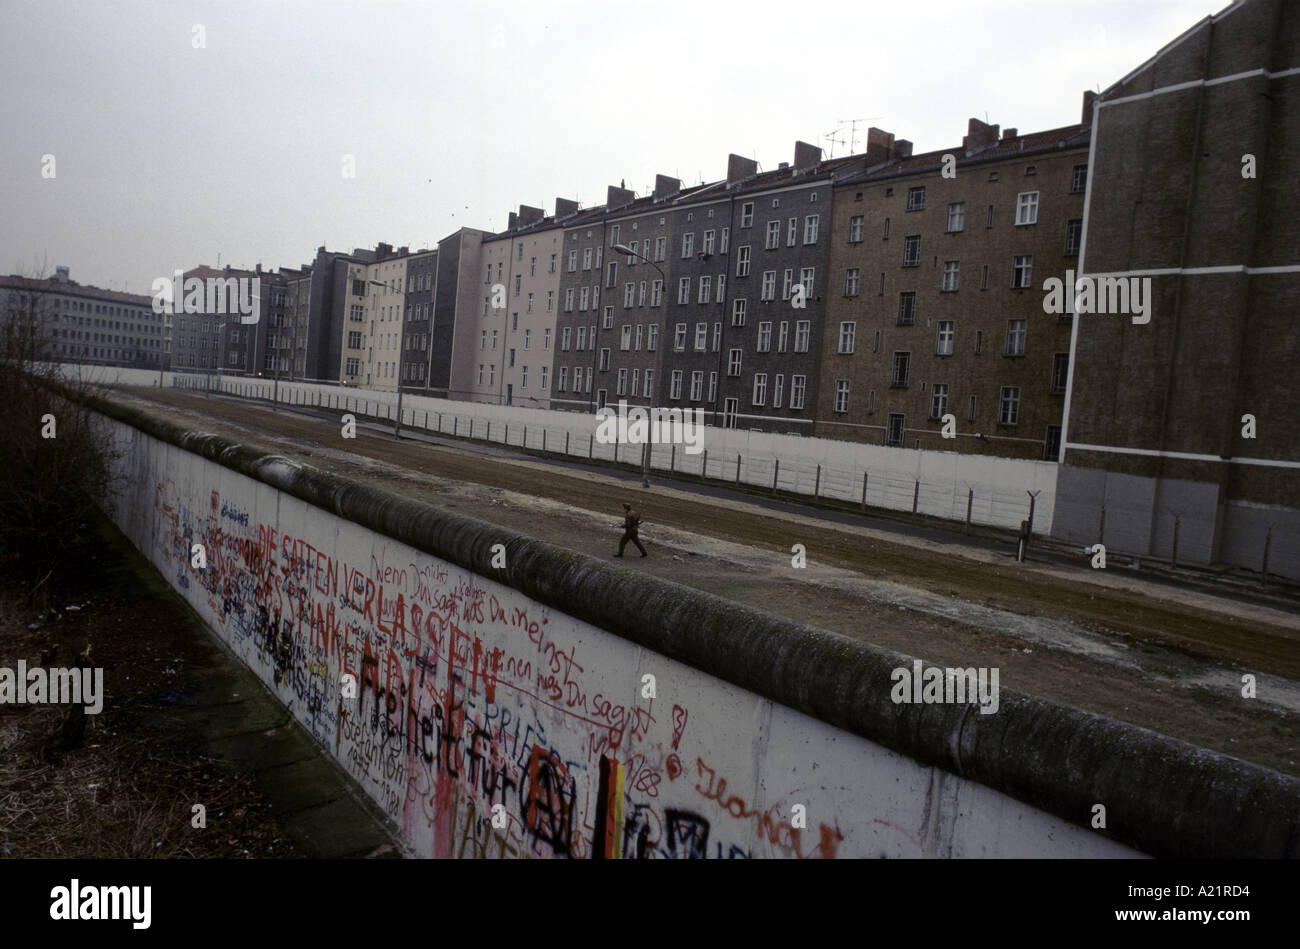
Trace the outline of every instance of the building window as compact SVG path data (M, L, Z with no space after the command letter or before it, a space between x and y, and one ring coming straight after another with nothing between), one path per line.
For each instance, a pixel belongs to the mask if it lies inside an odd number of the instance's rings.
M742 211L740 225L741 228L748 228L752 226L753 220L754 202L747 202L742 205Z
M766 404L767 381L767 373L755 373L751 402L754 407L762 407Z
M631 324L626 324L621 328L620 339L620 351L629 351L631 347L632 332L632 328Z
M954 321L940 321L938 328L938 337L936 347L936 355L952 355L954 338Z
M694 234L692 232L683 234L682 241L682 247L681 256L683 259L690 258L694 253Z
M989 267L986 263L982 268L981 277L980 290L988 290L988 283Z
M809 346L811 321L807 320L801 320L796 322L795 338L793 351L797 353L808 352Z
M787 351L788 345L789 325L788 321L781 321L779 325L778 340L778 352L783 353Z
M1016 387L1002 387L1001 395L999 423L1003 425L1016 425L1018 418L1020 395L1020 389Z
M904 415L900 414L889 414L886 436L886 446L901 447L903 443L904 427Z
M592 258L593 251L591 247L588 247L583 249L583 259L582 268L584 271L588 271L592 269Z
M948 207L948 211L947 232L952 233L964 231L965 206L964 202L951 203Z
M850 380L837 380L834 407L835 413L843 413L847 412L850 387Z
M692 371L691 378L690 401L701 401L703 394L703 371Z
M1009 320L1005 355L1010 356L1023 356L1025 352L1026 320Z
M607 265L607 279L606 286L612 288L616 286L617 278L617 261L610 261Z
M1039 191L1018 194L1016 216L1016 226L1027 225L1036 223L1037 216Z
M905 388L909 385L910 365L910 352L895 352L893 356L893 373L891 385L895 387Z
M583 286L580 290L580 296L579 311L587 311L590 300L590 288Z
M988 205L987 215L986 228L991 229L994 225L994 205Z
M1012 286L1014 288L1031 288L1032 268L1032 255L1014 256Z
M712 291L712 278L709 276L701 276L699 282L699 289L697 302L701 304L709 304Z
M818 239L820 215L810 215L805 217L804 239L803 244L808 245L815 244Z
M1082 219L1068 220L1067 228L1066 255L1077 255L1080 249L1082 232Z
M660 328L658 324L649 324L647 331L647 351L655 351L657 348L657 342Z
M544 390L548 385L548 381L549 367L545 366L542 366L540 372L540 388Z
M747 312L747 300L743 298L738 298L733 301L732 326L744 326Z
M578 327L576 340L577 340L576 350L579 351L586 349L586 326Z
M943 280L941 288L942 292L954 292L958 290L959 268L959 261L945 261L944 268Z
M694 351L699 352L703 352L707 351L707 346L708 324L705 322L700 322L696 324L695 332Z
M806 377L803 375L792 375L791 380L790 405L790 410L802 410L804 407L804 403L806 388Z
M900 296L897 325L914 325L915 321L916 303L916 296L915 292L902 292Z
M931 395L930 418L938 420L947 412L948 394L949 386L945 383L934 383L931 388Z
M1085 191L1087 178L1087 171L1088 165L1075 165L1073 169L1071 193L1081 193Z
M622 396L626 396L627 376L627 368L619 368L617 372L616 394Z
M912 267L919 266L921 237L919 235L906 237L904 244L903 267Z
M849 227L849 234L848 239L850 243L857 243L863 241L864 219L864 215L856 215L851 217Z
M681 352L685 351L687 335L687 324L683 322L675 324L674 346L673 347L674 351Z
M1061 430L1061 426L1048 426L1044 452L1044 460L1053 461L1057 460L1060 452Z
M634 282L625 284L624 308L632 308L635 304L635 298L636 286Z
M775 297L776 270L763 271L760 298L763 301L772 301ZM787 270L787 275L791 272Z
M757 340L756 351L762 353L770 352L771 345L772 323L770 322L760 322L758 325L758 336Z
M717 372L709 372L709 385L707 401L711 403L716 403L718 377Z
M737 248L737 277L747 277L750 273L750 245L743 245Z
M665 260L666 250L666 237L657 237L655 243L654 258L656 262L661 262Z
M653 390L653 381L655 373L653 369L646 369L644 375L644 382L643 397L648 399L652 398Z
M925 205L925 186L909 188L907 200L907 211L916 211L923 210Z
M652 281L651 292L651 306L656 307L660 306L662 301L663 289L662 280L656 279Z
M840 322L840 328L838 350L838 354L852 354L854 350L854 345L856 322L853 321Z
M716 233L714 229L708 229L703 232L701 251L707 255L712 255L715 251L715 239Z
M725 254L728 252L729 244L729 227L722 227L721 240L719 250L720 254Z
M1068 377L1068 353L1056 353L1054 358L1051 382L1051 393L1056 394L1065 393Z
M565 327L562 329L561 342L561 351L567 352L570 348L572 327Z
M773 382L772 405L773 409L778 409L782 407L782 403L784 391L784 374L776 374Z
M859 295L860 273L860 268L851 268L846 271L845 296L852 297Z
M683 374L683 370L674 370L671 372L670 391L669 399L679 400L681 397Z
M882 239L887 240L890 238L890 218L885 216L883 223L883 228Z
M713 343L712 350L717 353L720 349L722 330L722 322L713 322Z
M742 350L738 348L729 350L728 371L727 373L729 377L738 377L741 372L741 366Z
M777 249L780 245L781 222L778 220L772 220L767 223L767 228L765 242L765 249Z
M679 285L678 304L685 304L689 303L690 295L690 277L683 277L679 279Z

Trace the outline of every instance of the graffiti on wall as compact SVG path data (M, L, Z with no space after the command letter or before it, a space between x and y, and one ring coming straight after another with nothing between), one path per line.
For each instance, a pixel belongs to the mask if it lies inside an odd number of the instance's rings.
M152 486L153 554L159 567L321 743L388 813L417 851L436 857L658 858L834 857L844 836L833 821L797 820L793 803L808 802L817 789L789 789L771 804L747 801L709 745L693 711L669 696L642 698L631 668L611 673L607 643L602 654L580 623L474 574L349 523L350 540L374 538L361 563L260 518L239 499L163 479ZM317 511L301 533L317 530L333 539L330 515ZM191 565L193 544L205 545L206 567ZM205 509L191 508L186 499L204 497ZM629 662L638 651L625 643Z

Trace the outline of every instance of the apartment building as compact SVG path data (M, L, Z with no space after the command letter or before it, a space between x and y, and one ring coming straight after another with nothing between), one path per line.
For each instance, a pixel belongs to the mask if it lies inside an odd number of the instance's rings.
M614 294L617 283L617 265L613 271L614 281L607 290L602 290L602 277L609 237L609 221L615 214L630 208L636 200L635 193L623 187L609 186L605 205L587 210L575 210L561 219L564 225L556 332L559 340L554 357L554 377L551 408L593 412L605 404L610 394L608 362L602 376L604 386L595 386L600 348L611 349L609 341L614 338L612 319L602 342L601 293Z
M365 355L360 366L364 387L383 391L397 391L401 369L399 363L402 350L404 313L406 304L406 256L408 248L402 247L392 257L380 257L366 267L366 320L362 333ZM349 329L349 336L358 331Z
M428 354L437 263L437 250L420 250L407 257L406 318L403 328L402 377L401 387L408 390L422 390L428 382Z
M476 349L481 303L481 243L492 235L485 230L463 227L439 242L433 293L425 393L441 398L464 399L471 393L478 358Z
M1079 313L1074 323L1072 367L1053 533L1062 539L1186 562L1230 563L1300 578L1300 430L1291 384L1300 351L1300 258L1300 154L1286 144L1300 139L1300 5L1284 0L1241 0L1193 26L1097 98L1080 273L1092 280L1110 279L1115 297L1143 292L1146 313Z
M507 230L481 243L482 305L478 323L477 347L469 363L476 366L467 398L474 401L545 408L550 407L552 362L560 286L560 256L563 250L563 229L540 208L521 206L518 212L510 212ZM562 199L557 202L557 210L570 214L577 207Z
M0 278L0 297L4 300L0 318L35 319L47 334L49 354L54 360L96 365L157 369L168 367L170 352L164 314L154 313L151 297L83 285L71 280L69 267L58 266L55 275L42 280L12 275Z
M1056 460L1068 370L1070 313L1045 314L1043 284L1048 277L1063 279L1076 266L1081 240L1091 113L1086 97L1084 123L1025 135L971 118L961 145L917 155L901 154L837 182L827 223L826 326L820 342L816 436L912 448Z

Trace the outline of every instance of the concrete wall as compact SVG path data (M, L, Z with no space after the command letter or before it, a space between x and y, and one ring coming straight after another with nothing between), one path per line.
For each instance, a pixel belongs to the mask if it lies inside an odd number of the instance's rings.
M121 528L225 641L391 816L416 854L438 856L789 856L806 857L963 856L1300 855L1300 781L1115 722L1002 689L999 711L985 716L969 705L893 704L889 672L910 658L751 609L164 422L110 402L97 404L121 454L115 463L125 479L112 513ZM1108 806L1108 830L1085 829L1096 801ZM195 543L206 545L207 565L197 570L189 559ZM344 674L360 682L357 699L343 695ZM504 547L505 566L491 566L497 543Z

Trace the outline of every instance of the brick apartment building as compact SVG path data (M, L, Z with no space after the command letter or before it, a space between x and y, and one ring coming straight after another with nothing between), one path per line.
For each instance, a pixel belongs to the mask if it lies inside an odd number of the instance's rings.
M1063 539L1167 558L1187 561L1232 563L1262 569L1267 547L1270 571L1300 578L1300 430L1292 387L1300 353L1300 187L1300 42L1300 5L1288 0L1240 0L1182 34L1096 99L1081 273L1151 281L1152 297L1146 323L1124 315L1078 314L1072 341L1073 362L1053 532Z
M1085 123L1026 135L972 118L960 147L896 157L836 183L829 223L826 325L821 340L815 435L904 447L1056 460L1068 370L1070 316L1045 314L1043 281L1075 267L1081 239L1091 107L1085 96ZM955 439L941 437L942 418L950 413Z

